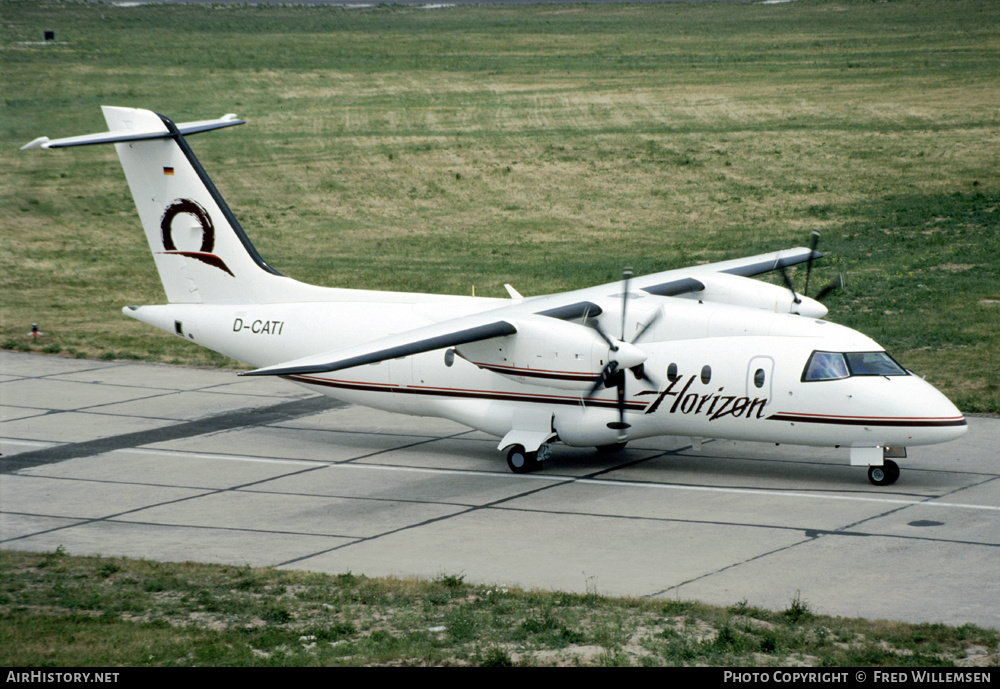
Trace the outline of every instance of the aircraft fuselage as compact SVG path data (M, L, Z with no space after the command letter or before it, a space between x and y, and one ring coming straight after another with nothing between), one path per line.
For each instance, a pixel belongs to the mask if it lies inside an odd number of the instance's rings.
M745 307L680 300L675 304L640 307L636 298L635 317L626 326L633 333L652 317L650 308L664 311L644 338L645 371L658 385L654 390L626 371L628 439L670 435L830 446L912 446L947 441L965 432L964 420L947 398L915 375L871 375L803 382L803 370L814 350L854 352L881 351L880 345L855 331L826 321L788 314L775 314ZM509 375L499 375L444 349L335 372L285 376L300 385L344 401L400 413L445 417L503 438L519 415L544 418L565 444L581 446L612 445L621 435L606 425L618 416L614 386L585 397L581 390L555 389L530 374L535 370L550 370L560 353L538 349L534 370L528 360ZM341 349L439 321L510 306L509 300L398 294L393 300L240 305L168 305L125 308L126 314L258 368L322 351ZM525 300L525 310L538 310L537 300ZM604 320L615 324L617 313Z

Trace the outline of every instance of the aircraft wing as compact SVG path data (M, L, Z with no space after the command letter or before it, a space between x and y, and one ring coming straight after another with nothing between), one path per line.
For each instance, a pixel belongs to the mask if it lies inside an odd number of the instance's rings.
M687 272L706 271L727 273L744 277L751 277L808 261L810 257L814 260L822 258L823 254L812 249L801 247L744 258L696 266L687 270Z
M610 298L618 302L621 283L616 282L566 293L534 297L480 313L451 319L409 331L394 334L348 348L311 356L239 374L248 376L317 374L331 372L451 347L517 334L522 326L534 329L547 318L565 321L598 317L603 311L597 302ZM678 269L635 278L631 286L653 295L673 297L705 290L706 286L698 277L719 273L748 277L804 262L822 255L805 247L739 259Z
M674 296L703 290L706 286L696 278L707 273L722 273L745 277L751 277L808 261L810 257L815 260L823 257L820 252L807 248L800 247L792 249L721 262L693 266L635 278L633 282L634 286L648 293L660 296Z
M378 339L362 345L309 357L240 374L250 376L277 375L293 375L325 373L412 355L444 348L517 333L515 326L504 320L497 320L479 325L463 327L465 320L477 320L466 317Z
M445 348L516 334L520 324L528 325L530 319L544 317L565 320L599 315L602 311L600 307L590 302L576 302L562 305L534 312L530 309L519 313L520 309L507 306L481 313L448 320L420 328L379 338L364 344L308 357L239 374L250 376L277 375L294 375L326 373ZM499 313L510 314L512 318L498 318Z

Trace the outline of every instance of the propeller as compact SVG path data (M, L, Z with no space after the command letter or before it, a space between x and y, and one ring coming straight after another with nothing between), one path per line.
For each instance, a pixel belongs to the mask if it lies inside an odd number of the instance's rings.
M819 232L815 230L811 231L810 252L807 262L804 288L802 294L807 296L813 263L817 254L816 250L819 240ZM845 286L842 274L820 290L814 298L815 301L820 301L832 292ZM780 265L779 270L785 285L793 295L793 303L797 305L802 303L802 299L794 288L792 281L784 265Z
M843 275L841 274L818 292L815 298L818 301L820 301L832 292L845 287Z
M656 312L653 318L641 328L631 342L625 342L625 332L630 284L633 273L630 267L623 270L623 282L620 338L614 339L604 331L596 320L591 320L585 317L584 322L594 329L609 345L609 360L585 396L589 398L602 388L617 387L617 406L619 413L618 421L607 423L608 428L621 431L628 429L632 425L625 421L626 389L626 380L625 371L630 370L637 380L641 380L655 387L659 386L644 370L645 353L635 346L635 342L642 338L651 327L659 319L660 311Z

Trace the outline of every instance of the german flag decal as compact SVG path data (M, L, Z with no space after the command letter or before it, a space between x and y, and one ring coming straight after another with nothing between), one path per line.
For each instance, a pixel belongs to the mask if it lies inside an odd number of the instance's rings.
M174 168L172 167L163 167L163 174L167 176L173 176L174 174Z

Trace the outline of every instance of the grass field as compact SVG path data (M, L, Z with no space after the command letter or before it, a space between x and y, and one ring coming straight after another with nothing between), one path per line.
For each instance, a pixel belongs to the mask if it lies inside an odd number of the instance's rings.
M115 558L71 557L59 550L49 553L0 552L0 664L7 667L292 666L348 665L607 666L868 666L963 667L968 672L998 663L998 631L975 627L869 621L817 615L797 595L784 611L766 611L741 601L727 608L682 601L624 599L466 584L461 576L443 574L431 581L374 579L347 573L337 575L191 563L173 564Z
M1000 413L1000 6L993 0L868 2L807 0L773 5L742 3L354 9L250 6L142 6L0 1L0 339L5 347L84 356L230 366L229 361L123 317L120 306L164 301L123 176L111 148L20 152L18 147L40 135L66 136L103 130L99 104L149 107L182 122L237 112L248 125L192 139L194 148L264 256L284 274L324 285L501 296L506 281L525 294L552 292L615 279L625 264L646 272L805 244L811 229L820 229L828 258L812 291L842 272L848 288L827 298L831 319L868 333L969 412ZM25 337L34 322L47 334L37 344ZM56 44L40 45L44 29L56 31Z

